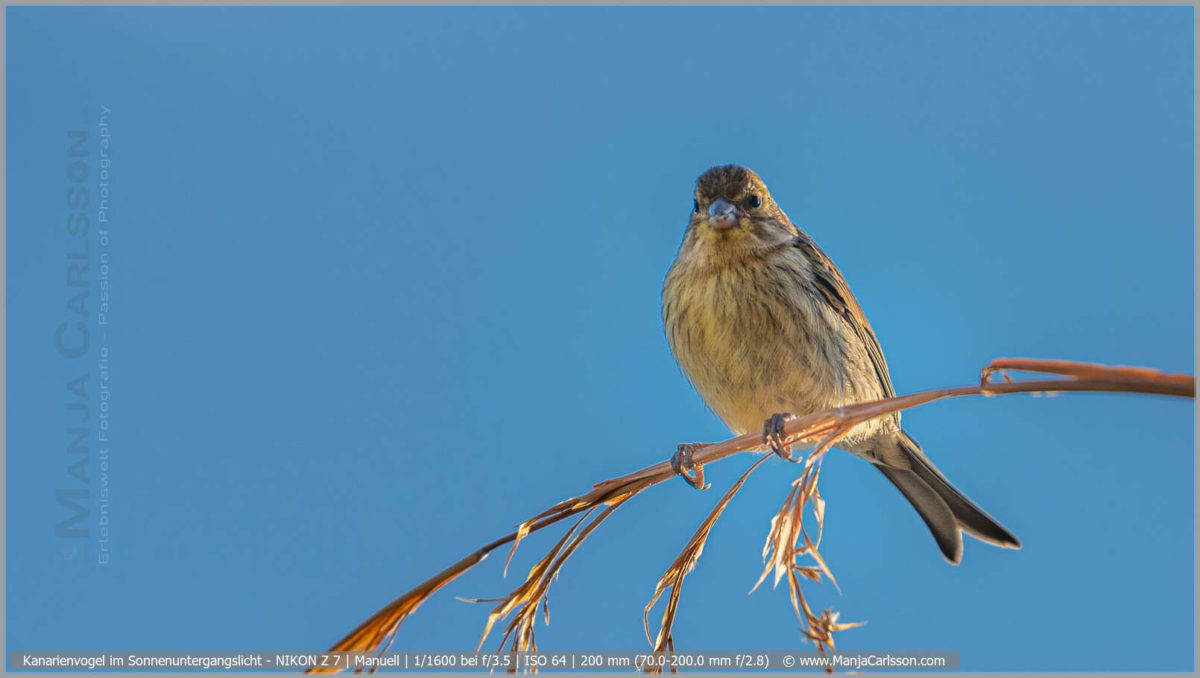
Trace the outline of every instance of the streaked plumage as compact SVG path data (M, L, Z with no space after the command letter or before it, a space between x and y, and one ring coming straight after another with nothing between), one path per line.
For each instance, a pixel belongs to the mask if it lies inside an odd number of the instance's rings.
M759 430L772 415L786 413L796 415L895 395L878 340L839 270L809 236L796 228L771 197L759 176L745 168L731 165L711 169L697 180L694 208L682 245L664 283L662 311L668 342L683 371L707 403L736 435ZM911 502L931 530L944 556L953 563L960 561L962 546L959 529L990 543L1019 549L1019 541L949 484L925 456L915 441L901 430L899 414L856 426L839 445L875 464Z

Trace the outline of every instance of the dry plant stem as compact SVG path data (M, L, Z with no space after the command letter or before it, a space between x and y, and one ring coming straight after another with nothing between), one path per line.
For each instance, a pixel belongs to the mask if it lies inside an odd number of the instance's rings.
M792 489L780 510L771 521L771 527L763 551L764 569L751 591L755 590L773 569L775 574L774 580L775 586L785 574L788 580L789 594L794 611L802 625L801 632L814 643L822 655L835 650L833 633L863 625L860 623L838 623L838 613L826 608L821 615L816 615L808 605L800 585L800 576L819 584L823 574L837 587L833 574L818 550L823 533L824 503L816 486L824 454L837 436L844 435L848 429L843 428L835 437L829 438L805 459L803 473L793 482ZM810 507L817 526L817 539L812 539L804 525L803 515L805 507ZM817 566L805 566L796 561L803 556L811 557ZM824 668L827 673L833 673L832 665L827 663Z
M671 630L676 613L682 582L685 576L693 569L701 554L710 531L719 517L752 472L760 466L770 455L764 455L746 470L743 474L729 489L713 509L682 551L658 582L654 594L644 610L644 627L647 639L650 642L648 619L650 611L663 593L669 588L671 591L657 637L652 643L656 653L672 650L674 645ZM661 673L661 667L648 669L648 672Z
M516 652L537 651L537 646L534 637L534 630L539 604L544 614L545 622L549 624L548 595L549 587L567 560L591 533L622 504L640 491L643 487L611 501L607 507L581 529L580 527L597 507L590 508L567 532L544 558L534 565L524 583L499 602L490 615L476 650L481 648L495 622L515 610L516 614L507 627L499 649L503 650L505 643L512 637L510 650Z
M1108 366L1088 363L1026 359L998 359L983 369L980 384L928 391L796 417L786 422L783 430L789 444L807 441L820 441L808 458L802 480L839 437L859 423L941 399L967 396L1080 391L1142 393L1195 398L1195 378L1187 374L1169 374L1144 368ZM388 604L334 645L330 652L366 652L388 647L402 622L428 597L484 559L493 550L511 542L514 550L523 536L603 504L609 507L568 544L566 536L555 549L565 549L556 560L543 559L546 568L555 572L582 541L615 507L644 489L675 477L670 462L664 462L595 485L590 492L561 502L521 524L518 530L487 544ZM787 544L787 536L773 534L775 556L768 566L785 570L797 604L798 575L813 578L814 571L795 564L793 556L799 552L815 554L815 545L804 532L788 528L793 541L803 535L806 545L797 551ZM692 459L698 467L742 452L762 449L762 434L752 433L703 447ZM520 605L544 599L546 586L526 588L530 581L541 581L536 566L523 586L514 591L496 610L507 607L510 612ZM803 605L803 618L810 622L805 632L845 629L828 610L818 618ZM532 646L531 614L510 623L509 633L517 632L519 642ZM1006 372L1017 371L1060 375L1067 378L1012 381ZM710 517L718 515L746 476L742 477ZM668 651L673 649L669 628L660 631L660 640L666 639ZM783 509L798 515L793 496ZM1001 374L1005 382L989 381L994 374ZM813 494L816 498L815 475L811 478ZM678 586L674 587L671 598L677 598ZM829 574L822 561L819 571ZM823 620L813 628L812 619ZM510 606L516 596L523 599Z
M606 493L594 491L587 496L595 495L595 501L588 503L571 500L564 501L523 524L518 530L486 544L441 572L428 579L391 602L361 624L330 648L330 652L371 652L389 646L401 624L417 607L443 586L467 571L486 558L491 551L511 542L516 545L525 534L536 531L602 503L623 501L633 495L627 492L624 497L609 497ZM305 673L335 673L342 669L315 668Z

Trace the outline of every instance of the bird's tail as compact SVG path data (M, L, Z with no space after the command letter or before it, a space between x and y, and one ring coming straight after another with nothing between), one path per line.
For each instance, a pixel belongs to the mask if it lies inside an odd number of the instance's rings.
M962 554L962 541L960 530L988 543L1007 548L1019 549L1021 545L1018 539L953 486L923 453L918 443L906 433L901 432L894 438L896 448L875 462L876 467L894 484L915 508L930 530L945 558L952 564L958 564Z

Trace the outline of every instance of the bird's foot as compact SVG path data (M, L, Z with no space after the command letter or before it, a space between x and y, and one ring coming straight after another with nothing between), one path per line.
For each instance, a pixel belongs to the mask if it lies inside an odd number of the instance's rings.
M693 456L696 451L708 445L707 443L684 443L679 445L676 451L670 459L671 468L690 485L699 490L707 489L704 479L703 467L694 463Z
M783 413L773 415L764 422L763 435L763 444L768 447L777 455L788 461L795 463L800 461L792 456L791 447L787 443L784 432L784 424L795 417L794 415Z

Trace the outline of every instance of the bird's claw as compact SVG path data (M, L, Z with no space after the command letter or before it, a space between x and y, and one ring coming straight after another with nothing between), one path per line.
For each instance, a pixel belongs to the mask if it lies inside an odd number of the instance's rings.
M694 464L693 457L695 451L705 446L705 443L684 443L679 445L676 451L672 456L670 460L671 467L675 473L684 479L688 484L697 489L703 490L709 487L704 481L703 465Z
M784 424L794 416L786 413L781 413L773 415L764 422L763 435L763 444L768 447L777 455L790 462L796 463L800 460L793 457L790 447L787 443L784 432Z

